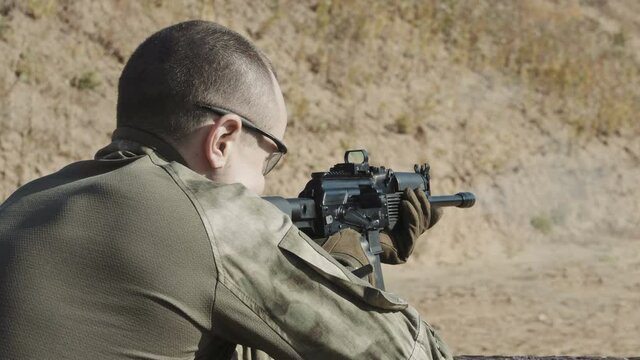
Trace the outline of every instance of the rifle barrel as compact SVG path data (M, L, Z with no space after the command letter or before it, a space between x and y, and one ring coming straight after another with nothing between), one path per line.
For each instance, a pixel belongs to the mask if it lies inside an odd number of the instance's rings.
M429 197L429 201L433 207L446 207L453 206L461 208L467 208L472 207L475 203L475 195L470 192L461 192L454 195L445 195L433 196Z

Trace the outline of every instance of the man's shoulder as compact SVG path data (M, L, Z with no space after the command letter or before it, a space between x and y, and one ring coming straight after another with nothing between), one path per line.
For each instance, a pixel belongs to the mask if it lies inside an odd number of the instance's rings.
M83 160L71 163L55 172L30 181L19 188L5 200L2 206L6 208L10 205L28 202L42 203L53 201L68 201L71 196L92 195L98 195L110 188L114 189L123 186L121 169L140 159L136 158L117 161L107 161Z
M240 287L244 279L251 278L255 281L263 278L268 279L270 271L275 271L281 258L281 251L278 246L293 226L291 220L275 206L253 193L241 184L223 184L214 182L175 162L163 166L175 179L189 197L199 213L210 239L221 281L227 285L231 282Z
M247 234L256 232L273 235L277 240L281 239L292 224L289 218L276 207L239 183L225 184L214 182L178 163L173 162L161 166L170 173L176 182L190 198L193 203L212 226L213 234L222 231L243 232ZM222 234L217 234L221 237L227 237Z
M150 156L140 155L127 158L88 160L72 163L54 173L31 181L14 192L0 207L0 212L15 219L29 219L39 216L38 211L46 213L51 222L51 226L59 227L63 219L69 219L65 224L70 223L77 229L88 225L80 219L90 219L93 224L118 224L120 229L131 230L135 228L141 231L151 228L162 228L184 223L194 223L191 218L197 219L197 212L182 189L178 186L170 174L155 163ZM20 222L12 221L10 223L16 226Z

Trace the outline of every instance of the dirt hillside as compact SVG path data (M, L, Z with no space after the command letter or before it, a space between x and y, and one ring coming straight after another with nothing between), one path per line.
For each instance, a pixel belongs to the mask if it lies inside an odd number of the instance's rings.
M23 184L75 160L91 158L108 140L115 123L115 101L119 72L136 46L154 31L179 21L196 18L216 21L249 37L267 53L277 68L291 117L285 139L292 152L268 180L268 193L294 197L302 189L311 171L320 171L340 161L345 149L368 148L372 163L408 172L417 161L431 163L434 195L472 190L479 197L476 207L466 210L448 209L439 225L423 238L408 265L386 268L388 286L414 304L442 333L457 354L551 354L628 356L640 354L640 159L640 1L378 1L176 1L0 0L0 200Z

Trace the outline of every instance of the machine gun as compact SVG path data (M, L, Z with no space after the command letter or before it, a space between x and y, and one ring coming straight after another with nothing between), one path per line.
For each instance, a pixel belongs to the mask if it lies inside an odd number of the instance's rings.
M414 172L395 172L384 167L369 166L367 150L346 150L343 163L336 164L327 172L314 172L310 180L297 198L287 198L272 196L263 198L275 205L291 218L294 224L311 238L319 242L345 228L351 228L362 234L361 245L367 256L375 273L376 287L384 290L384 285L379 255L383 251L379 239L379 232L385 230L390 232L398 221L402 192L408 188L414 189L419 188L425 191L432 207L454 206L464 208L472 207L475 202L475 195L466 191L454 195L432 196L430 188L429 164L415 165Z

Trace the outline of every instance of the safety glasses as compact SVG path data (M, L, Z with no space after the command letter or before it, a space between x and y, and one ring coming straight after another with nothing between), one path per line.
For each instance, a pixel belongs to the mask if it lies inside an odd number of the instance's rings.
M274 142L277 147L277 151L270 154L269 155L266 160L262 171L263 175L266 175L275 167L282 157L286 154L288 149L284 143L273 135L257 127L252 121L232 111L222 108L204 104L198 104L197 106L201 108L212 112L218 115L222 116L230 114L234 114L240 117L243 127L268 138Z

